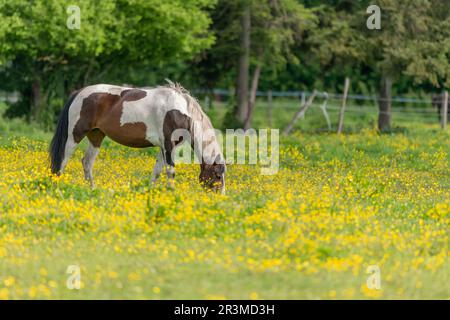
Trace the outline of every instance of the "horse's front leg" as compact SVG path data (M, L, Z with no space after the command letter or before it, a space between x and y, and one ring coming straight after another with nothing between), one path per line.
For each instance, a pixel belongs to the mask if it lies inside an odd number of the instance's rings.
M166 166L166 170L168 182L168 188L172 189L174 188L174 184L175 170L174 165L168 164Z
M162 151L159 152L156 163L154 167L151 182L153 187L158 179L159 178L164 166L164 159Z
M174 189L175 167L174 169L175 165L174 162L172 158L172 150L173 148L170 149L165 151L165 162L167 178L168 188L170 189Z

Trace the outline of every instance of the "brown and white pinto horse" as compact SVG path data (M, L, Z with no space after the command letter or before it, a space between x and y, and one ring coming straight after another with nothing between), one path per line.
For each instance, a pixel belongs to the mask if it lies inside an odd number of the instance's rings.
M152 182L157 180L165 166L170 187L174 178L174 161L173 156L175 147L183 141L183 137L174 140L172 136L173 132L178 129L183 129L188 132L191 144L200 162L201 171L199 179L202 184L211 189L224 192L225 188L225 162L215 135L204 138L204 132L213 130L210 120L204 113L197 101L182 87L169 81L169 85L148 89L137 89L104 84L92 85L73 93L65 105L58 122L56 131L50 146L51 169L54 174L61 174L76 147L84 137L88 138L89 144L82 161L85 177L93 188L94 184L92 172L94 161L105 136L123 145L136 148L159 147L160 151L156 164L153 171ZM202 148L194 148L195 142Z

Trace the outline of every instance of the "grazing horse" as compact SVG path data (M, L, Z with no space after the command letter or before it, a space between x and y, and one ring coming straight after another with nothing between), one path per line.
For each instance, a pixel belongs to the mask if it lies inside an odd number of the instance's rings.
M175 173L174 168L174 149L188 138L200 162L200 182L206 187L215 191L225 191L225 162L215 135L210 134L205 138L207 132L214 131L209 119L202 110L197 100L178 84L168 81L169 85L146 89L131 88L104 84L99 84L86 87L72 94L66 103L60 116L55 133L50 146L51 169L53 173L58 175L62 173L75 149L84 137L88 138L89 144L82 161L86 180L94 187L93 175L92 173L94 161L105 136L120 144L133 148L159 147L160 151L152 174L152 184L156 181L165 166L169 185L172 186ZM180 128L190 135L173 139L173 133Z

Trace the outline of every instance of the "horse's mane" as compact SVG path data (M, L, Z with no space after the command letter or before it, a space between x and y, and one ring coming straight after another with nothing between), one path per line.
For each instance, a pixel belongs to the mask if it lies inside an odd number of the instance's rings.
M173 89L175 91L186 99L188 111L191 115L191 119L195 121L191 121L190 128L191 132L195 131L194 128L194 122L197 121L201 122L203 131L209 129L214 129L210 120L208 116L204 112L201 107L197 99L190 94L190 92L178 83L176 81L175 83L168 79L165 80L169 83L161 87ZM214 162L215 157L220 156L220 161L224 161L223 155L218 144L217 143L218 148L217 153L213 154L214 158L213 159ZM215 134L214 137L215 140Z
M164 79L169 83L163 87L172 89L181 95L186 99L188 106L188 110L192 116L193 120L201 121L205 125L212 128L212 125L208 117L204 112L201 107L197 99L191 95L189 91L180 84L176 82L173 82L168 79Z

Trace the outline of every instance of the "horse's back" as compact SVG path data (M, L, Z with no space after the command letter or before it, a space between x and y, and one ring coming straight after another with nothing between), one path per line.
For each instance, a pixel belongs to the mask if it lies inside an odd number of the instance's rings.
M97 84L82 88L71 105L70 115L73 125L73 131L75 142L81 140L88 131L98 129L115 141L121 144L133 147L145 147L163 144L162 130L165 117L168 111L175 109L184 114L188 114L186 101L183 96L171 88L163 87L144 89L126 87L104 84Z

